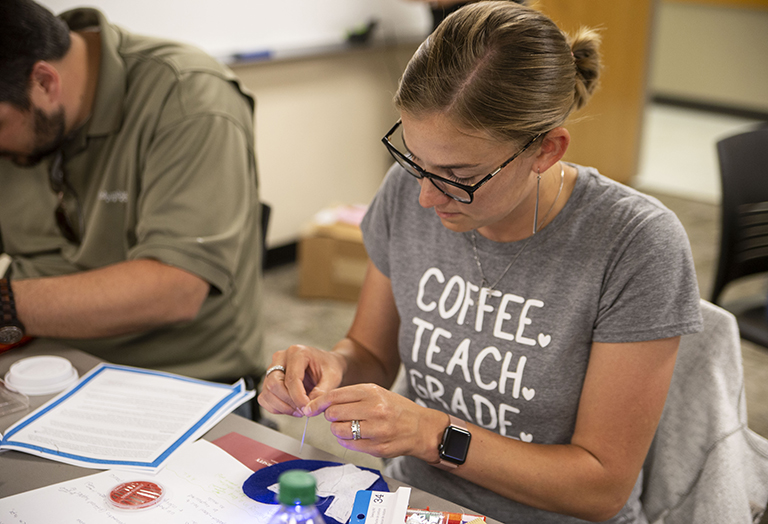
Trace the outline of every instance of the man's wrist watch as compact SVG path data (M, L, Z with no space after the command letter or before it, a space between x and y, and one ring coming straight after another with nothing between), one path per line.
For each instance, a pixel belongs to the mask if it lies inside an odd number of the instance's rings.
M444 431L441 444L438 447L440 461L434 466L447 471L453 470L466 461L468 451L471 439L471 434L467 429L466 424L461 420L449 414L450 419L450 423Z
M10 345L21 341L25 334L25 330L23 324L18 320L13 292L11 288L10 280L4 278L0 280L0 344Z

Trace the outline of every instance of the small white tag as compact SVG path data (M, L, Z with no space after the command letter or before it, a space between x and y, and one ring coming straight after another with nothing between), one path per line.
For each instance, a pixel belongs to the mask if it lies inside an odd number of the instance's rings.
M400 487L395 493L372 491L358 491L355 498L350 524L402 524L405 520L411 491L410 487Z

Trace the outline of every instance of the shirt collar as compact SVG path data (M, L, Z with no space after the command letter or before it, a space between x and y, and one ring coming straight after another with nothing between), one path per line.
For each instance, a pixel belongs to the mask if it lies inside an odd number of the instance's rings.
M61 13L60 18L65 21L72 31L76 31L92 27L98 27L101 35L101 54L96 93L90 117L82 129L77 132L74 141L84 147L86 138L108 135L120 129L123 118L122 110L126 87L126 79L127 75L124 63L120 57L118 50L121 40L121 32L117 27L109 23L105 16L96 9L81 8Z

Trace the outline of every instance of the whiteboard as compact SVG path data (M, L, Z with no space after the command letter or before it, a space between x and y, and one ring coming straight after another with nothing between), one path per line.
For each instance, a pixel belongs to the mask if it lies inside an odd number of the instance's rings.
M373 35L375 39L392 43L424 38L432 25L427 4L410 0L38 0L56 14L77 7L94 7L102 11L111 22L137 33L163 37L196 45L216 57L225 59L237 53L277 52L331 45L342 43L348 30L364 25L371 19L379 20Z

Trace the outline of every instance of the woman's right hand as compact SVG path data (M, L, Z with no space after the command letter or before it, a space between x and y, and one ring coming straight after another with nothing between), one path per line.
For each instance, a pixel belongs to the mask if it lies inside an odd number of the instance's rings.
M258 397L259 404L272 414L285 414L299 417L304 416L304 409L310 401L340 386L346 367L346 361L342 355L303 345L294 345L286 350L276 352L273 356L271 366L281 366L285 368L285 372L276 369L265 377L262 390Z
M400 365L398 346L399 317L393 295L390 280L369 261L365 279L359 298L355 318L347 336L334 345L330 352L303 345L296 345L273 354L271 367L280 366L285 368L285 372L277 370L266 376L258 400L259 404L272 414L285 414L300 417L308 413L307 405L313 400L343 385L362 383L372 383L388 388L395 379Z

